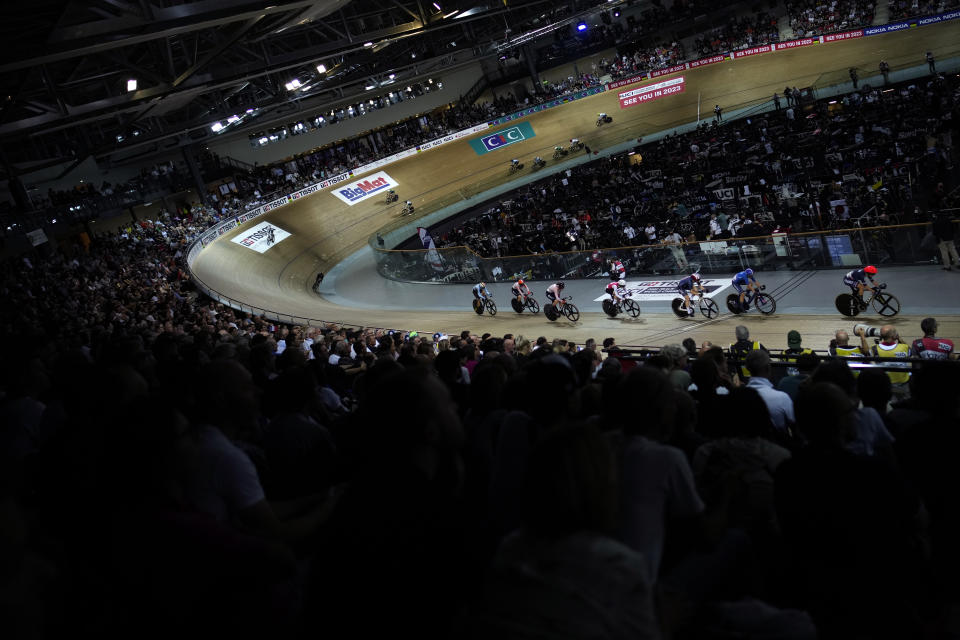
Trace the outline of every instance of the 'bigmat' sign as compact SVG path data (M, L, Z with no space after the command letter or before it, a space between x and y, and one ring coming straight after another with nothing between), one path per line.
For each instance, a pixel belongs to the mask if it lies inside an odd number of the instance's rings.
M354 179L335 188L331 193L342 201L351 206L361 201L375 196L384 194L387 190L399 186L397 182L384 172L378 172L361 179Z
M681 93L685 91L685 78L681 76L680 76L618 94L621 108L625 108L649 101L672 95Z

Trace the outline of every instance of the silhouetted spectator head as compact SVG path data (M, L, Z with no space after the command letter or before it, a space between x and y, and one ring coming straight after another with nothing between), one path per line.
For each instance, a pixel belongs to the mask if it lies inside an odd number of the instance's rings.
M864 406L873 408L882 415L887 414L887 407L892 397L892 386L889 376L883 370L875 369L864 369L856 379L857 394Z
M690 372L692 381L696 386L699 394L705 393L709 394L714 392L720 380L719 373L715 362L711 359L701 357L696 359L691 366Z
M802 353L796 357L796 367L801 373L810 374L816 369L820 361L819 355L812 353Z
M697 357L698 353L698 348L695 340L690 337L686 337L682 342L682 346L686 349L688 356Z
M769 378L771 373L771 360L769 354L765 351L759 349L755 349L748 352L745 361L746 366L753 377L762 378Z
M675 421L676 405L673 386L664 372L654 367L644 366L633 369L621 382L617 401L619 405L619 416L625 435L641 435L653 440L664 441L669 438L671 428Z
M850 414L858 408L844 390L835 384L828 382L816 382L808 385L800 385L795 405L798 429L809 439L811 445L820 448L841 448L849 438L851 426Z
M589 531L603 533L612 531L615 524L615 487L611 453L605 440L595 428L581 424L560 426L547 432L531 452L524 489L525 525L536 537L557 538L580 531Z
M846 360L839 358L834 358L822 362L813 373L812 378L812 383L831 383L841 388L847 395L852 397L856 395L856 380Z
M755 389L746 387L739 387L732 390L725 401L733 411L718 412L717 418L720 429L719 433L724 437L739 437L752 438L761 436L769 432L772 427L772 421L767 404Z
M199 370L197 376L197 389L202 389L202 396L198 397L194 409L199 419L220 428L229 437L233 438L243 434L255 433L259 426L260 405L259 400L260 392L253 383L250 373L235 361L222 360L208 363Z

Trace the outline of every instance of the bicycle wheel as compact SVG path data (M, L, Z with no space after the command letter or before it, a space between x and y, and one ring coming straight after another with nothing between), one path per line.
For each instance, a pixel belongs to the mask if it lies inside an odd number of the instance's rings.
M564 304L563 311L564 315L572 322L576 322L579 320L580 314L579 310L575 305L571 303Z
M875 294L872 300L872 305L877 313L885 317L891 317L899 313L900 309L900 304L898 299L891 294L882 291Z
M768 294L760 293L755 296L754 302L755 306L760 313L764 315L772 315L776 310L776 303L774 298Z
M558 312L553 304L546 304L544 307L544 313L548 320L552 321L556 320L558 316Z
M519 314L523 312L524 306L515 298L511 298L510 304L514 311Z
M713 299L709 298L702 298L699 304L699 307L702 314L709 319L711 319L719 315L719 307Z
M626 299L623 303L623 308L631 317L636 318L641 312L640 306L635 301L630 299Z
M532 298L527 298L526 303L526 308L530 310L531 312L535 314L539 313L540 309L539 303L531 297Z
M484 309L483 305L479 299L473 299L473 309L477 315L482 315Z
M486 300L486 309L491 316L495 316L497 312L497 308L495 302L491 299Z
M838 294L835 300L835 305L838 311L845 316L849 317L853 317L859 314L860 310L859 305L854 297L848 293Z
M740 307L738 294L729 294L726 299L726 303L728 308L730 312L736 314L740 314L742 311Z
M605 313L610 317L615 317L618 313L616 306L611 299L607 299L602 301L602 308Z
M683 318L687 317L688 315L687 311L683 308L683 304L684 300L681 298L674 298L671 303L671 307L673 311L678 317Z

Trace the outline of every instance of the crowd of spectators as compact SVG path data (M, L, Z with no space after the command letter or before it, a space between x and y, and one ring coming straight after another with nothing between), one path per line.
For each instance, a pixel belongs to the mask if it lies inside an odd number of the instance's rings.
M889 16L889 20L894 21L921 16L938 14L958 8L960 4L957 0L891 0L888 2Z
M138 635L158 639L177 633L218 633L235 638L338 637L498 638L563 636L652 638L723 637L915 637L917 629L950 634L948 611L957 604L955 543L960 527L949 486L956 486L960 368L934 358L917 367L894 403L889 374L866 370L856 379L842 357L819 362L791 331L786 372L739 326L728 349L692 340L645 354L631 371L612 337L598 343L470 334L421 336L414 332L284 326L196 297L176 261L187 240L209 221L175 216L93 239L87 251L29 257L3 267L0 330L6 342L0 381L0 519L5 523L0 598L5 628L22 637ZM922 333L940 354L948 343L927 320Z
M125 202L139 202L146 195L160 191L167 192L189 187L191 183L189 173L169 161L142 168L139 174L121 183L115 184L105 181L98 187L93 183L82 181L69 190L60 190L48 189L47 194L34 204L37 208L47 209L53 207L87 207L98 210L103 202L114 203L112 208L121 208Z
M855 29L871 25L875 15L875 3L871 0L787 0L786 4L791 28L795 37L800 38Z
M724 24L713 28L704 33L695 39L695 47L699 56L704 57L720 53L742 49L764 44L779 42L780 37L777 18L763 11L733 17Z
M942 192L956 158L952 143L960 117L960 95L955 79L936 78L887 90L873 89L851 93L838 101L817 102L808 112L795 106L726 123L705 125L689 133L670 136L635 149L635 154L595 160L520 189L495 202L486 212L435 235L439 246L464 245L487 257L768 235L773 230L807 231L851 226L925 220L922 210L947 206Z

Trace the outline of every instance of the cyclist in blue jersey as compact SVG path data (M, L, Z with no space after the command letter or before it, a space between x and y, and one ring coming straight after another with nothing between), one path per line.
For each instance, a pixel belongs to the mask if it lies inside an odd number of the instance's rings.
M474 286L472 290L475 299L486 301L490 295L486 287L485 282L481 282Z
M693 315L695 312L690 301L690 293L703 294L703 290L700 283L701 279L699 273L693 273L684 278L677 283L678 293L683 297L684 301L683 307L687 310L688 315Z
M750 268L748 268L736 274L732 280L732 285L739 295L739 303L742 310L747 310L744 306L744 300L747 291L755 291L759 290L759 284L754 275L754 271ZM746 286L746 291L744 289Z
M865 289L876 291L877 284L873 277L877 274L877 270L875 266L869 265L861 269L856 269L846 273L842 282L851 288L851 293L861 299ZM872 286L867 286L866 280L869 279Z

